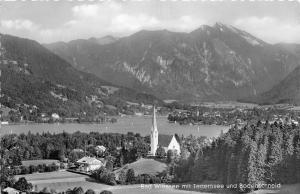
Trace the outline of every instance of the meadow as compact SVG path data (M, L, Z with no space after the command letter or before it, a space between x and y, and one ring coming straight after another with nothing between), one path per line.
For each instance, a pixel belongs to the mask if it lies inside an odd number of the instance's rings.
M69 133L73 133L77 131L85 132L116 133L121 133L125 134L129 132L139 133L144 136L150 134L152 116L143 116L139 117L135 116L128 116L126 117L121 117L117 118L118 122L114 123L94 124L84 124L72 123L64 124L60 123L48 124L39 124L3 125L0 131L0 135L14 133L18 134L31 132L32 133L41 133L45 132L56 133L60 133L64 131ZM229 128L228 126L208 125L201 125L197 126L189 125L180 125L176 123L169 123L166 117L157 117L157 122L159 133L172 135L176 133L179 135L187 136L191 134L198 136L216 137L220 135L221 131L226 132Z
M135 185L121 185L111 186L99 183L98 183L89 177L84 175L78 174L73 173L65 171L57 171L59 172L42 173L38 173L32 174L15 176L17 177L15 178L24 177L35 186L36 185L39 190L43 189L45 187L58 191L65 191L70 188L78 187L82 187L85 191L88 189L92 189L98 193L104 190L109 190L113 192L113 194L138 194L143 193L174 194L215 194L211 192L184 190L180 190L172 188L154 188L154 186L147 187L143 187L139 184ZM249 194L269 194L273 193L280 194L299 194L300 184L295 184L293 185L283 185L281 190L261 190L255 191ZM215 193L224 193L228 194L231 192L219 190L219 191Z
M43 173L39 173L24 175L17 176L15 178L24 177L33 184L34 188L37 187L38 191L46 187L51 188L49 189L54 189L59 192L61 191L65 191L70 188L72 189L75 187L82 187L85 191L88 189L92 189L98 193L104 190L109 190L113 192L113 194L129 194L150 193L154 193L177 194L183 194L188 193L195 194L200 192L193 192L173 189L171 188L142 188L140 184L134 185L123 185L111 186L99 183L87 176L73 173L65 171L57 171L59 172Z

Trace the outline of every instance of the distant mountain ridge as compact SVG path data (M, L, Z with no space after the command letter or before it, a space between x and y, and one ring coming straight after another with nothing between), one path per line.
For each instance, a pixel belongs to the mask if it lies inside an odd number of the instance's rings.
M132 89L119 86L103 80L91 74L77 70L66 61L53 53L35 41L27 39L20 38L13 36L0 34L0 67L2 71L2 90L1 103L10 108L18 108L19 104L24 104L37 107L40 112L56 112L63 116L77 116L81 114L86 114L95 115L109 111L107 107L114 107L119 111L127 105L126 101L145 103L152 103L155 101L160 102L160 100L154 96L138 92Z
M289 74L285 79L276 85L271 89L268 91L263 93L257 97L251 100L253 102L257 102L263 104L277 104L286 103L291 104L300 105L300 67L297 67L294 71Z
M101 45L110 44L118 40L119 38L108 35L109 36L105 36L100 38L94 38L94 37L87 39L90 41L95 42Z
M281 81L300 64L300 59L295 50L287 49L282 46L268 44L248 33L232 26L219 23L212 26L204 25L189 33L170 32L166 30L152 31L143 30L127 37L120 38L110 43L101 45L95 39L83 40L76 40L66 43L56 43L44 45L49 49L79 69L96 75L104 80L140 91L152 93L162 99L175 99L187 102L207 100L235 100L251 96L255 96L268 90Z

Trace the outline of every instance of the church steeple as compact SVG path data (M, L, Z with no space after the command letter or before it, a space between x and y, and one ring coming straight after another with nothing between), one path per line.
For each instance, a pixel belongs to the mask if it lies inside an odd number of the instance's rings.
M151 131L157 131L157 127L156 116L156 110L154 104L153 106L153 112L152 123L152 127Z
M155 105L153 105L153 116L152 120L151 135L151 155L155 156L156 155L156 151L158 147L158 132L157 125L156 116L156 112Z

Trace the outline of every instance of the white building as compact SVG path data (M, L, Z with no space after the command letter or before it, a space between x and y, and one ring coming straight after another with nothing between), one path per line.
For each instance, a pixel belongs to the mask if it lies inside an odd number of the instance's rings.
M9 194L18 194L21 192L13 188L9 187L8 187L4 189L3 188L3 192Z
M181 152L180 147L179 140L175 137L177 136L173 135L171 141L170 140L169 144L167 148L167 152L169 150L175 151L173 152L177 153L179 156Z
M169 135L160 135L159 136L157 127L156 116L155 108L153 105L153 114L151 132L150 138L151 140L151 146L150 155L155 156L157 148L160 146L165 149L165 152L169 151L167 150L172 150L178 154L180 154L181 150L180 147L179 138L174 135L173 136Z
M59 120L60 118L60 116L56 113L52 113L51 117L52 117L53 120Z
M102 153L106 151L106 147L102 145L99 145L95 147L95 150L98 152Z
M81 171L88 172L96 170L105 165L104 164L102 161L101 161L95 158L91 157L84 157L82 158L75 163L80 167L77 168Z

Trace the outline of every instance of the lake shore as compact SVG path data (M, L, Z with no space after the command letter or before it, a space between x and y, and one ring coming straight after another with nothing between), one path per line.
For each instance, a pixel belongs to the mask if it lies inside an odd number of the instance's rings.
M2 125L0 132L1 135L5 134L9 134L13 133L18 134L31 132L32 133L41 133L45 132L56 133L63 133L61 132L73 133L78 131L87 133L91 132L110 133L121 133L125 134L129 132L138 133L145 136L150 134L151 125L152 117L150 116L126 116L124 117L117 117L118 121L115 123L55 123L51 124L45 123L36 123L16 124ZM174 123L169 123L165 116L157 116L157 122L159 133L164 134L168 134L172 135L176 133L179 135L187 136L191 134L200 137L198 136L216 137L220 135L221 131L226 132L229 128L229 126L209 125L181 125Z

